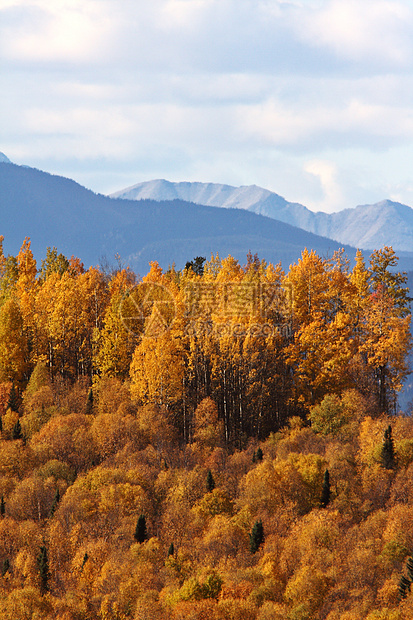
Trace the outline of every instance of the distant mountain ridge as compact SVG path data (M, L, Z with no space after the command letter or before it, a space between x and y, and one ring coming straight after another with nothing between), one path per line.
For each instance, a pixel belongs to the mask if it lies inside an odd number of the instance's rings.
M111 262L117 254L138 273L145 274L149 268L149 261L157 261L166 269L174 262L179 270L197 255L210 258L211 253L226 257L229 253L244 264L249 250L268 262L282 262L285 269L298 260L304 247L313 249L322 256L330 255L342 245L330 239L315 235L283 222L240 209L228 209L194 204L179 199L158 201L150 200L121 200L93 193L72 180L31 168L10 163L0 163L0 232L5 238L4 245L6 253L17 254L26 235L31 238L33 251L38 261L45 256L47 247L57 246L58 251L68 256L77 255L87 266L96 265L105 257ZM350 257L354 257L355 249L347 245L346 250Z
M370 251L390 244L396 251L413 252L413 208L387 199L372 205L363 205L333 213L314 212L299 203L292 203L275 193L254 185L237 187L212 183L188 182L175 183L164 180L154 180L140 183L110 195L113 197L132 200L148 199L157 200L168 200L179 199L205 205L228 208L238 208L254 212L287 223L318 235L330 238L338 242Z

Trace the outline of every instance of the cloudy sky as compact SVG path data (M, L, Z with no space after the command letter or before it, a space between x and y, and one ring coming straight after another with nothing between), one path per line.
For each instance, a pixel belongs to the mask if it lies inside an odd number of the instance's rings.
M73 178L92 190L106 194L143 181L156 178L263 186L315 210L332 211L389 198L413 205L413 2L407 0L0 0L0 150L15 162Z

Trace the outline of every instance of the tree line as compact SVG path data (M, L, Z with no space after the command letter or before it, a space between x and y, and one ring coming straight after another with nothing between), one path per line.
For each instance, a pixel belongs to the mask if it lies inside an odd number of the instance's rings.
M94 266L86 270L78 258L69 259L49 247L39 270L30 248L30 240L26 238L17 257L0 255L0 379L23 391L36 364L45 363L52 379L72 382L84 377L91 385L104 376L130 382L131 395L138 403L159 405L172 414L184 440L191 441L193 411L204 398L211 397L217 404L227 441L242 444L251 436L261 438L282 427L291 416L304 415L327 394L341 394L343 390L357 388L379 413L395 412L397 393L409 371L407 357L411 346L409 297L405 274L397 272L397 257L389 246L372 253L367 267L362 252L357 252L353 268L342 252L335 252L331 258L322 258L312 251L304 250L300 259L285 274L280 264L271 265L248 253L245 266L232 258L211 257L210 261L197 257L179 272L173 267L164 272L157 263L151 263L149 272L140 280L129 268L119 268L109 274Z

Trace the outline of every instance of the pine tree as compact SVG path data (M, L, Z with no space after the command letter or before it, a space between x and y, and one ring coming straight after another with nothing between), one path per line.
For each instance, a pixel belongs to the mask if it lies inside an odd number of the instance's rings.
M192 260L194 261L187 261L185 267L185 269L192 269L194 273L200 276L202 276L204 271L204 263L207 259L204 257L197 256L197 257Z
M259 447L256 452L256 461L262 461L263 459L263 452L261 448Z
M2 417L0 414L0 434L3 430L3 426Z
M43 596L49 589L49 579L50 577L48 561L47 550L43 544L40 548L39 556L38 554L37 559L37 565L39 570L40 582L40 591Z
M206 484L208 492L212 492L215 487L215 482L211 471L209 470L208 469Z
M4 577L9 570L10 568L10 562L8 558L7 558L3 561L2 566L2 577Z
M406 564L408 578L413 584L413 558L411 557L409 557Z
M147 536L146 519L144 515L140 515L138 519L136 527L134 536L135 540L139 543L143 543L146 540Z
M23 438L21 426L19 419L17 421L13 427L12 434L12 439L14 440L18 440Z
M407 597L407 593L410 592L411 587L411 583L403 574L399 582L398 586L399 596L400 599L403 599Z
M168 550L168 555L167 553L168 557L169 557L174 555L174 545L172 541L171 543Z
M11 409L13 411L18 412L19 405L19 401L17 391L15 387L14 382L10 390L7 406L7 409Z
M94 400L92 388L89 391L87 399L86 410L86 414L92 414L93 412L93 408Z
M264 541L264 531L262 522L261 521L256 521L252 529L250 536L250 550L252 554L256 553L261 545Z
M394 443L392 435L392 428L390 424L384 434L384 440L381 453L381 462L382 466L386 469L394 469L396 465L396 459L395 452Z
M3 495L1 496L0 505L0 516L3 517L4 517L5 513L5 503Z
M325 508L330 503L331 493L330 480L329 476L329 472L330 471L326 470L324 476L320 503L322 508Z
M50 517L53 517L54 514L60 501L60 493L59 489L57 489L54 497L52 505L50 511Z

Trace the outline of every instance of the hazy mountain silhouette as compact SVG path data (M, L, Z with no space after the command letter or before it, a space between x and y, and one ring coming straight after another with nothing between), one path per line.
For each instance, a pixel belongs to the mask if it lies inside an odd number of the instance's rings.
M87 265L98 264L104 255L111 262L117 253L139 273L147 273L149 260L156 260L165 268L174 262L179 269L197 254L209 257L217 252L224 257L230 254L243 263L249 250L270 262L282 261L285 268L297 260L305 247L313 249L322 255L331 255L341 244L273 219L240 209L228 209L196 205L182 200L162 201L144 200L138 201L115 199L94 193L69 179L30 168L7 163L0 163L0 197L1 233L5 238L5 251L14 254L18 252L25 236L31 237L33 250L37 259L44 257L48 246L56 246L59 251L69 256L75 254ZM346 251L353 257L354 249L346 246Z
M363 205L333 213L313 212L301 204L289 202L274 192L253 185L239 187L210 183L193 183L187 182L173 183L163 180L155 180L138 184L115 193L114 197L130 199L141 199L168 200L176 198L190 201L199 204L229 208L240 208L267 216L304 229L315 234L333 239L340 243L347 244L363 249L376 249L390 244L395 250L411 252L413 248L413 208L387 199L372 205Z

